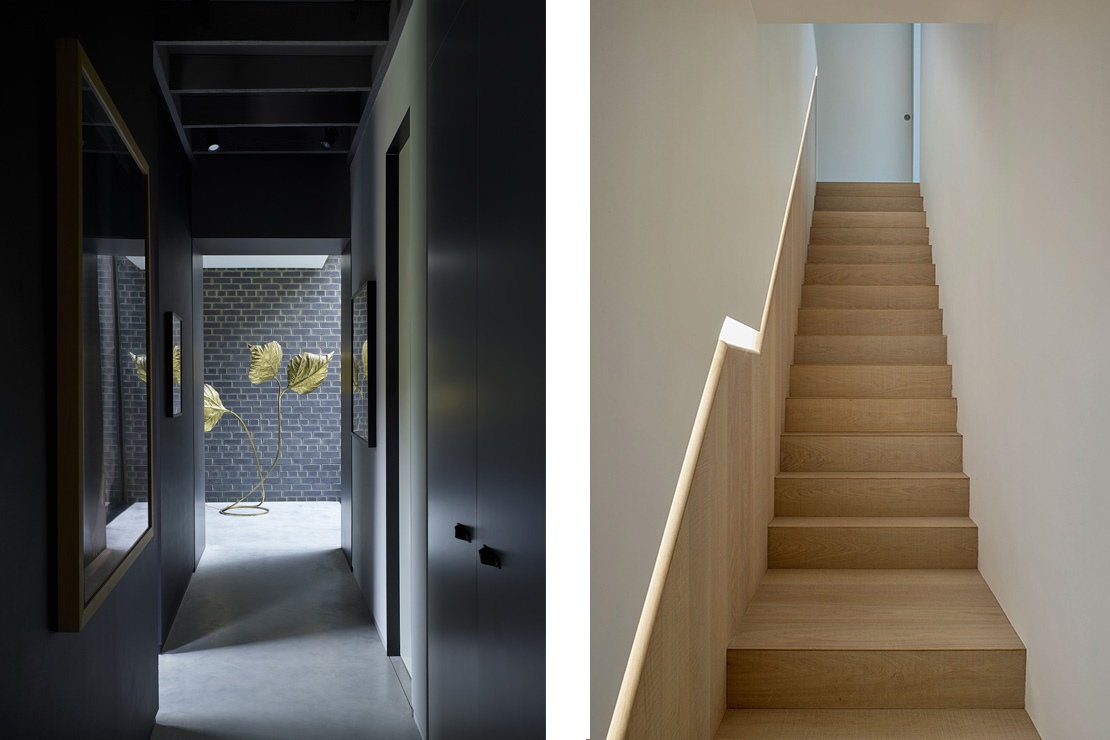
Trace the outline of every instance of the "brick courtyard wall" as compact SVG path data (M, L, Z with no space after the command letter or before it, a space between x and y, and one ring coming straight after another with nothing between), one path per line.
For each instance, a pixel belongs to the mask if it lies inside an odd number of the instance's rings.
M301 351L325 354L335 351L326 380L313 392L302 396L290 390L282 397L282 454L266 485L267 501L339 501L340 476L341 330L341 277L338 257L330 257L321 270L287 269L204 269L204 378L219 392L223 405L242 416L254 437L265 474L277 450L277 398L279 387L275 380L254 387L249 380L250 344L281 343L283 356L277 379L285 386L287 361ZM236 501L259 481L248 438L234 416L226 413L213 430L205 433L206 500L213 502ZM259 500L257 491L247 502Z

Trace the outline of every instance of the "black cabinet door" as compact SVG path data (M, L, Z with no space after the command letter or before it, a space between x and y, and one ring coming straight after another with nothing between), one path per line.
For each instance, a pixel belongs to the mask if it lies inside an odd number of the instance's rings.
M476 544L455 538L455 523L476 528L475 460L476 266L477 232L477 72L478 15L472 2L467 1L429 65L427 77L428 355L428 740L476 740L478 704L476 622Z
M484 738L544 738L545 729L545 97L545 29L543 4L504 0L482 0L479 96L478 280L477 335L477 544L492 547L501 558L500 568L478 565L479 723Z

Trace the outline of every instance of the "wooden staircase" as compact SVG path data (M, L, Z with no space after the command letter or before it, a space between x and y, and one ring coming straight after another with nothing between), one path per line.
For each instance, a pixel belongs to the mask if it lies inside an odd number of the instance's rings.
M977 528L968 515L969 479L963 472L962 449L925 214L917 183L818 183L798 326L775 494L775 516L768 529L768 570L729 645L727 660L727 711L716 737L769 739L1015 740L1040 737L1025 712L1025 648L977 569Z

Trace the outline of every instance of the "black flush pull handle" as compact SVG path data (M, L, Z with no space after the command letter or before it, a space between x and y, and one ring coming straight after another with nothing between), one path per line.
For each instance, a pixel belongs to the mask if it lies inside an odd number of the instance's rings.
M468 542L472 542L472 532L471 528L458 522L454 528L454 535L456 539L462 540Z
M488 565L501 569L501 561L499 553L495 550L485 545L478 550L480 561L484 565Z

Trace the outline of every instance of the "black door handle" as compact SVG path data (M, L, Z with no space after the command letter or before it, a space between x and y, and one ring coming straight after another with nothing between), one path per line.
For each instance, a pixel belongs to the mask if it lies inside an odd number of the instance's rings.
M501 561L499 553L495 550L485 545L478 550L480 561L483 565L487 565L501 569Z
M456 523L454 530L454 535L456 539L462 540L468 542L472 542L472 532L471 528L460 523Z

